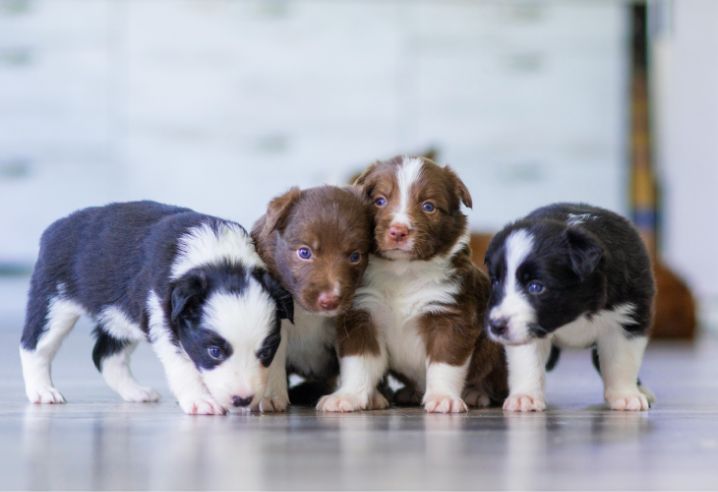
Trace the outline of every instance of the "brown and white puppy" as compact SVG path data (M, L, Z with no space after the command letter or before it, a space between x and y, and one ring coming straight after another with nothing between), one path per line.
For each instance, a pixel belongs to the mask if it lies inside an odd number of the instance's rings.
M423 396L423 407L430 412L462 412L468 410L461 393L466 389L470 405L484 406L503 400L507 393L505 361L501 347L487 339L482 330L484 312L489 292L488 278L471 263L467 219L461 210L461 204L472 207L471 196L465 185L451 169L439 166L426 158L400 157L371 165L355 182L373 205L375 250L354 301L352 309L338 318L338 351L340 356L341 382L336 392L321 399L318 405L319 410L341 412L383 407L388 404L375 388L388 369L414 385Z
M330 385L328 391L339 370L335 346L336 333L335 322L337 314L349 308L356 288L366 268L371 241L370 212L356 189L323 186L303 190L293 188L272 200L268 206L266 214L255 223L252 233L259 254L270 272L293 297L295 306L293 327L286 319L282 326L282 342L276 357L286 358L287 371L298 374L319 387ZM284 396L283 408L288 404L286 372L273 383Z

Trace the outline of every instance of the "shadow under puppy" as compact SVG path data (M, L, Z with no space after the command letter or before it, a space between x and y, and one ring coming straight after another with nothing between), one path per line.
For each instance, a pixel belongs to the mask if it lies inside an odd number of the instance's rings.
M272 410L275 396L269 383L280 362L274 356L280 343L280 319L292 317L292 298L272 279L253 246L249 235L239 224L178 207L147 201L114 204L80 210L52 224L43 234L38 259L33 272L20 353L27 397L34 403L64 403L64 399L51 381L51 363L62 341L82 314L96 322L93 360L109 386L127 401L157 401L158 393L137 383L130 371L129 357L139 341L148 340L162 363L170 387L182 410L190 414L222 414L232 407Z
M473 204L466 186L450 168L440 166L425 158L399 157L372 165L355 181L373 207L375 248L351 310L339 316L337 342L340 359L340 385L336 392L321 399L318 405L319 410L344 412L385 407L387 403L375 387L388 370L422 394L424 408L430 412L465 412L467 408L462 392L470 405L483 406L503 400L507 393L505 360L501 346L489 340L483 332L484 311L489 291L488 278L471 263L467 220L461 209L461 203L469 207Z
M509 369L510 396L504 402L504 409L512 411L541 411L545 409L544 385L546 365L553 366L560 347L594 348L594 359L603 379L606 401L613 410L647 410L653 396L638 383L638 374L648 339L655 288L649 255L638 233L628 220L610 211L582 204L562 203L539 208L524 218L508 225L493 238L487 251L486 262L492 281L492 288L486 326L493 339L505 345Z
M305 383L293 388L290 394L294 404L314 404L320 396L333 391L338 370L336 347L336 316L350 307L355 290L366 268L371 241L370 215L367 206L355 189L330 186L322 186L303 190L293 188L272 200L268 206L266 214L255 223L252 233L258 252L265 262L269 270L293 296L295 307L293 325L289 322L282 323L287 335L286 352L281 350L277 357L286 359L287 371L305 377Z

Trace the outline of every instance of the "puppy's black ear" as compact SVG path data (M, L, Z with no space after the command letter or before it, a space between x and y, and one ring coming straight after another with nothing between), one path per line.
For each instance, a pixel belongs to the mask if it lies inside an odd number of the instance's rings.
M258 270L254 272L254 276L267 290L276 303L277 307L277 312L280 319L286 319L293 323L293 299L290 293L286 290L267 272L263 270Z
M571 227L566 230L565 234L568 243L570 260L573 270L582 281L584 280L595 271L604 255L604 249L592 235L576 228Z
M170 319L173 325L177 322L180 317L194 315L201 305L206 296L208 287L208 281L205 275L201 271L183 276L171 286L170 303Z

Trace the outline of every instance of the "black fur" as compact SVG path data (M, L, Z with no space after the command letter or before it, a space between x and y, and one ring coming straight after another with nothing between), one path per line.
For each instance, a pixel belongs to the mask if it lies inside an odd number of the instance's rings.
M173 343L180 343L199 369L210 368L220 362L208 356L207 347L218 345L228 357L232 348L216 333L199 326L199 308L210 293L217 290L241 292L251 276L258 279L277 303L276 327L267 338L270 347L278 343L280 319L292 317L291 296L274 282L263 269L247 271L242 266L228 263L201 266L188 272L174 282L170 281L170 270L178 251L178 239L190 228L206 224L215 229L227 221L187 209L146 201L140 201L83 209L53 223L42 235L39 258L32 276L26 320L21 343L26 350L34 350L45 328L49 303L52 298L68 299L80 304L93 319L109 306L117 307L147 334L148 328L147 300L150 290L158 295L171 326ZM93 360L99 370L103 358L123 349L130 342L115 338L98 325ZM267 352L262 362L271 358Z
M533 238L534 248L516 274L524 292L529 281L539 279L547 288L540 296L526 295L536 311L538 320L531 330L535 336L541 337L584 315L592 316L599 311L625 303L632 303L636 307L631 317L636 321L623 327L628 335L645 335L650 325L655 288L649 255L635 228L624 218L612 212L588 205L560 203L538 209L526 217L507 226L492 239L486 255L486 261L492 280L492 291L487 312L502 300L505 264L504 245L509 235L519 229L526 229ZM570 223L571 216L586 218L579 223Z

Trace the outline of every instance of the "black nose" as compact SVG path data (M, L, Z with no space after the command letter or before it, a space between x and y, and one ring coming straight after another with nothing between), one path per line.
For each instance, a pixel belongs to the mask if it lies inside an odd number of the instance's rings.
M489 328L492 334L496 336L503 336L507 332L508 326L508 319L501 317L503 318L493 318L489 320Z
M237 396L233 396L232 399L232 403L234 407L245 407L249 405L252 401L253 400L253 396L243 397Z

